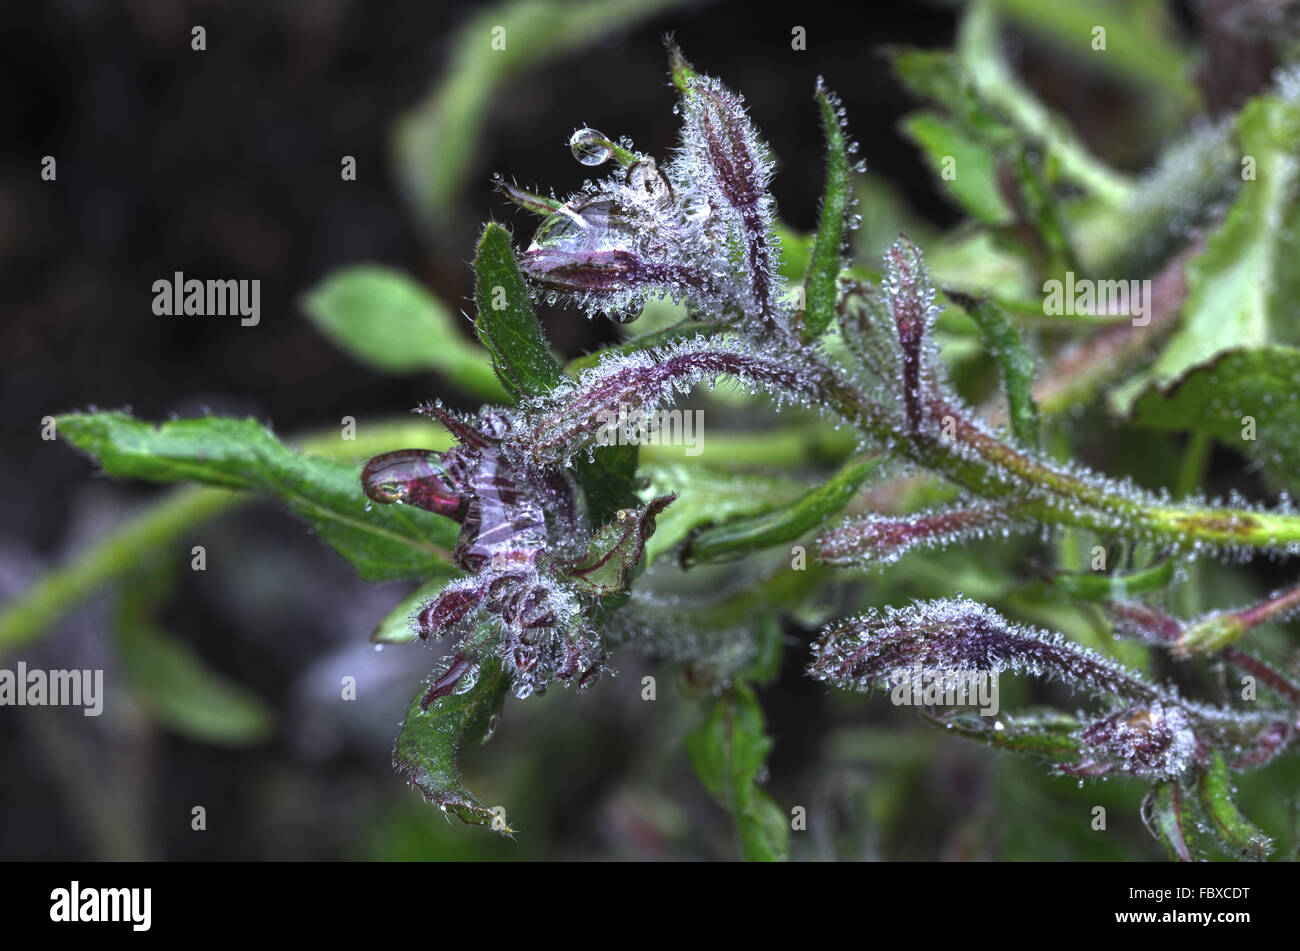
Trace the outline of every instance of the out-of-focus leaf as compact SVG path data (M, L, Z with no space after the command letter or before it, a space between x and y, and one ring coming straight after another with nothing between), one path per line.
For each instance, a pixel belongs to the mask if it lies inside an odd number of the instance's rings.
M435 698L424 711L421 704L429 683L423 684L411 701L393 752L393 765L426 800L469 824L490 826L503 833L513 832L507 817L483 804L463 786L457 762L458 756L465 747L487 741L503 706L510 680L496 657L489 655L483 659L474 687L462 693L451 693Z
M583 557L571 563L563 565L564 574L572 585L594 598L601 598L624 591L635 570L640 566L646 540L654 533L656 516L675 499L674 495L664 495L639 508L619 510L613 520L596 533Z
M1129 83L1144 93L1158 91L1162 100L1170 101L1185 113L1196 107L1200 98L1192 78L1193 54L1180 39L1179 29L1165 0L1091 0L1087 4L1043 3L1038 0L992 0L1000 13L1015 25L1050 42L1055 50L1074 57L1078 63ZM1094 30L1099 26L1105 29L1105 50L1093 49Z
M1180 326L1170 338L1152 368L1150 379L1164 384L1228 348L1260 346L1275 340L1294 341L1298 336L1294 327L1295 306L1280 287L1297 268L1295 258L1283 255L1289 230L1300 227L1300 207L1294 202L1300 182L1300 158L1294 147L1300 136L1300 103L1269 97L1254 100L1244 108L1237 121L1242 154L1255 162L1256 180L1245 180L1225 220L1207 236L1203 250L1187 264L1188 295ZM1124 397L1137 396L1136 384L1113 394L1112 403L1119 412L1130 408Z
M368 580L445 577L453 572L449 558L460 528L453 521L409 505L375 506L370 512L360 484L360 465L305 455L285 446L255 420L209 417L150 424L120 412L63 415L57 418L57 432L76 448L97 459L107 475L161 482L194 481L227 488L254 490L272 496L308 522Z
M905 116L900 125L903 134L920 148L935 175L962 209L983 224L996 227L1010 224L1014 216L997 184L997 159L992 149L963 132L952 122L932 111L924 110Z
M843 509L867 477L880 463L873 457L850 461L825 483L808 491L795 501L764 513L714 525L699 531L690 538L682 555L682 564L686 566L741 558L753 552L797 539Z
M489 401L500 401L505 394L493 373L488 353L462 336L450 311L425 289L400 270L377 265L355 265L335 272L303 296L302 307L311 320L334 344L359 361L379 371L397 374L436 370L465 391Z
M1129 572L1096 572L1062 573L1053 577L1052 584L1076 598L1097 601L1128 599L1137 594L1157 590L1168 586L1173 580L1177 563L1175 559L1169 558L1149 567Z
M743 684L737 684L712 701L706 722L685 738L686 753L702 783L716 801L735 819L745 859L757 861L781 860L787 855L788 823L780 808L757 784L773 742L766 736L763 715L753 691Z
M1059 165L1062 177L1080 186L1097 199L1113 206L1121 205L1131 193L1132 183L1098 160L1084 147L1065 122L1055 115L1018 80L1002 55L996 14L992 5L984 0L971 0L958 31L958 55L981 100L1006 117L1027 139L1040 145L1048 162Z
M1261 463L1273 478L1291 488L1300 488L1300 349L1274 346L1226 351L1204 365L1193 368L1167 388L1149 387L1136 401L1133 415L1139 424L1160 430L1186 430L1209 434Z
M117 654L133 694L155 720L172 731L196 741L225 746L251 745L266 739L274 729L274 715L270 708L250 691L214 671L188 646L176 640L133 610L123 610L116 626Z
M439 222L449 213L479 150L492 107L505 83L532 67L580 49L615 30L629 28L641 20L680 4L684 0L517 0L480 9L447 39L448 65L424 99L395 120L392 147L396 175L410 207L426 234L436 241L440 239Z
M446 585L447 581L446 577L440 577L417 587L414 591L395 606L376 627L369 638L373 644L408 644L417 639L413 623L413 616L422 609L426 602L436 597Z
M834 321L840 274L844 264L844 252L852 188L852 175L838 102L819 81L816 92L827 146L827 172L820 217L804 281L805 301L802 336L805 342L816 341Z

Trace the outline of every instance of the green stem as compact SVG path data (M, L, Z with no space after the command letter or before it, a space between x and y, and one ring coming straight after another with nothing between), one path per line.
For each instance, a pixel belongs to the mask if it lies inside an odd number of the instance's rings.
M1178 552L1189 550L1200 544L1273 550L1300 540L1300 516L1243 510L1167 505L1142 496L1122 494L1103 484L1094 484L1002 442L937 397L927 408L936 430L952 429L948 439L924 427L909 433L900 433L898 419L839 375L822 366L819 374L821 395L831 407L894 450L982 496L997 498L1032 493L1023 506L1024 513L1052 524L1085 528L1101 533L1147 538Z

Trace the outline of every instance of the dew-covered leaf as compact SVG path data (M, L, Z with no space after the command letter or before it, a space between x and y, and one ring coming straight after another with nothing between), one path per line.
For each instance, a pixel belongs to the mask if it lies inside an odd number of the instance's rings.
M1202 826L1196 801L1177 781L1168 780L1153 784L1142 801L1141 814L1148 831L1164 848L1171 859L1181 862L1202 861L1204 856L1200 830Z
M1033 397L1034 361L1029 355L1017 329L994 303L948 290L946 296L961 307L978 323L1001 370L1004 389L1007 398L1013 435L1023 445L1029 448L1036 448L1038 444L1038 412Z
M155 425L119 412L68 414L57 418L57 432L76 448L98 460L107 475L161 482L194 481L222 487L257 491L274 497L310 524L368 580L446 577L453 572L449 558L460 528L453 521L411 506L373 506L369 512L360 481L361 465L305 455L286 446L255 420L211 417L173 421Z
M1300 488L1300 349L1276 346L1234 350L1224 352L1205 364L1194 367L1166 388L1153 386L1144 391L1134 405L1134 418L1139 424L1160 430L1183 430L1204 433L1258 461L1275 480L1293 489Z
M672 494L656 498L640 508L619 510L612 521L597 532L583 557L562 566L564 575L572 586L594 598L601 598L624 591L634 572L640 564L646 541L654 533L656 516L676 498Z
M1209 751L1209 761L1202 773L1198 786L1202 805L1211 827L1225 854L1236 859L1259 861L1267 859L1273 848L1272 840L1244 816L1237 807L1235 790L1224 757L1216 750Z
M424 699L437 672L417 691L410 704L393 752L393 765L426 800L469 824L492 826L503 834L513 831L504 815L483 804L463 786L457 760L464 748L486 741L490 737L506 697L509 679L499 660L489 654L482 661L472 688L439 696L425 706Z
M458 320L445 305L402 271L378 265L356 265L334 272L305 295L301 305L311 320L334 344L360 362L379 371L397 374L436 370L466 392L490 401L500 401L505 394L492 371L489 355L462 334Z
M528 289L513 250L510 231L498 224L490 222L485 228L479 243L474 263L477 316L475 325L481 341L491 354L496 371L505 387L515 399L546 394L563 379L563 370L551 351L531 306Z
M710 526L692 534L682 554L682 564L686 566L737 559L758 551L795 540L843 509L867 477L879 464L879 460L872 457L850 461L824 483L808 491L795 501L760 514Z
M764 717L753 690L742 684L737 684L710 702L705 722L685 738L686 753L702 783L717 803L735 819L742 851L746 859L754 861L773 861L785 858L788 841L788 825L785 817L772 798L757 785L773 742L765 733Z
M839 278L845 262L844 251L848 226L848 215L852 198L852 176L839 100L819 82L816 92L827 148L827 166L825 187L817 232L815 236L804 282L805 296L802 335L804 341L809 342L821 336L834 321L839 288Z

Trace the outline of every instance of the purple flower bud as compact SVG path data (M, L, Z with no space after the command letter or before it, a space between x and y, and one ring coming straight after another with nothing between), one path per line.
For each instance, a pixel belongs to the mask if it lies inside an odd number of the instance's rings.
M1197 751L1198 742L1187 715L1181 708L1157 703L1148 706L1132 707L1095 720L1081 732L1082 754L1093 759L1096 766L1112 763L1127 772L1150 779L1166 779L1181 775L1192 762Z
M464 518L466 499L454 485L448 466L444 465L443 454L431 450L405 449L382 454L371 459L364 468L361 479L365 493L372 500L381 504L406 503L458 520Z

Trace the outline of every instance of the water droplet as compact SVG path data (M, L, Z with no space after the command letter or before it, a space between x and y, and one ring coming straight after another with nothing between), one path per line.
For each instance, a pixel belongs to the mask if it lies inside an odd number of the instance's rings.
M698 194L687 195L683 205L683 209L686 219L693 221L704 221L711 215L712 209L706 198Z
M574 132L569 142L571 153L575 159L586 166L594 166L602 164L610 158L613 153L609 146L607 137L598 131L590 128L583 128Z

